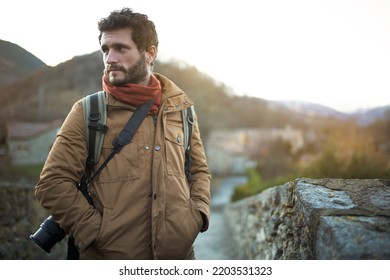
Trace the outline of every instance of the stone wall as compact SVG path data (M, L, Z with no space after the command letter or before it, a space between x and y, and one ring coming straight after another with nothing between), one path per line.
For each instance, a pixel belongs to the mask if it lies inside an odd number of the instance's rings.
M281 186L270 188L257 195L226 206L224 212L230 222L230 227L241 259L390 259L390 181L378 180L298 179ZM0 259L66 259L66 238L48 254L36 245L28 236L32 235L48 215L38 204L33 196L34 188L33 184L9 184L2 182L0 186Z
M359 259L390 259L390 181L382 180L328 179L297 179L282 186L270 188L255 196L237 202L224 208L224 213L230 222L230 226L241 259Z
M66 259L67 237L59 244L54 247L50 254L48 254L30 239L30 235L34 233L38 229L40 224L48 217L48 213L43 208L39 206L34 197L34 185L26 183L12 183L0 182L0 211L1 215L0 224L0 259L5 260L30 259Z

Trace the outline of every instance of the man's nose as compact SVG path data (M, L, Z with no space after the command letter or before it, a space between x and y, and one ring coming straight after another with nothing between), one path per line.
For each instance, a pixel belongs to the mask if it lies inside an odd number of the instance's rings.
M117 53L114 51L110 50L106 55L105 60L107 65L108 64L114 64L118 62L119 61L119 57Z

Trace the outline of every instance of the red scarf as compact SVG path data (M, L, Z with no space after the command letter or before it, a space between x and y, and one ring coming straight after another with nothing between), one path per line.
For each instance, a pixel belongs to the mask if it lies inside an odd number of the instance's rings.
M151 75L150 81L148 86L145 86L137 84L131 84L129 83L122 86L117 87L112 85L109 81L106 75L103 75L102 81L103 85L103 90L107 93L112 95L112 96L120 101L136 107L137 107L145 103L149 100L155 97L155 99L150 111L153 114L157 114L162 97L162 91L160 83L158 79L153 75Z

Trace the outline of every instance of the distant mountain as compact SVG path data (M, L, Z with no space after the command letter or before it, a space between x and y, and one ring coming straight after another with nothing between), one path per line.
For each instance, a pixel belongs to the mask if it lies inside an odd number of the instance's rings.
M12 120L27 121L49 121L65 117L75 102L87 94L101 90L101 81L103 70L102 55L99 50L90 54L75 57L54 67L45 67L6 86L0 87L0 123ZM230 89L219 83L190 65L183 66L183 62L177 61L161 62L157 60L154 70L172 79L178 86L184 90L195 103L198 119L201 124L202 135L206 137L208 132L217 129L235 128L244 127L285 126L285 119L291 120L295 118L283 112L270 111L266 101L258 98L233 96Z
M86 94L95 92L101 89L101 78L103 71L103 65L100 51L87 55L75 57L54 67L47 66L19 79L0 88L0 94L2 101L0 105L0 118L6 119L31 120L37 121L52 120L66 116L74 102L86 95Z
M308 102L296 101L269 101L273 106L282 107L287 109L300 115L307 117L328 117L335 118L340 120L355 119L359 124L364 125L368 125L378 120L385 119L385 118L390 119L390 105L383 106L369 109L360 109L350 113L344 113L336 110L329 107L313 103Z
M378 108L366 109L362 109L355 112L352 115L359 123L365 125L370 124L376 121L377 120L386 119L384 118L390 119L390 105L385 105L387 106L376 107Z
M202 135L206 136L211 131L217 129L255 128L281 128L289 125L298 128L316 127L330 118L345 120L354 116L339 112L333 109L313 103L291 101L281 102L270 101L254 97L233 95L229 88L197 70L196 67L188 65L184 66L180 61L163 62L157 61L155 71L167 76L186 92L195 103L198 119L201 124ZM38 59L34 56L28 55L23 59L18 58L14 55L7 56L2 53L0 57L7 57L9 64L17 65L22 69L30 69L30 74L21 76L13 82L0 86L0 123L11 120L48 121L65 117L75 102L87 94L101 90L101 79L103 71L102 55L99 50L90 54L75 57L54 67L50 67L40 63L30 68L26 67ZM8 44L14 51L22 49ZM366 112L358 117L365 118ZM371 112L369 116L376 117Z
M331 117L339 119L344 120L350 117L350 115L346 113L341 112L326 106L320 105L315 103L299 101L293 101L271 101L274 105L278 105L288 109L296 113L309 117Z
M21 47L13 43L6 41L0 39L0 86L2 86L17 80L22 77L46 66L46 64L34 55L29 52Z

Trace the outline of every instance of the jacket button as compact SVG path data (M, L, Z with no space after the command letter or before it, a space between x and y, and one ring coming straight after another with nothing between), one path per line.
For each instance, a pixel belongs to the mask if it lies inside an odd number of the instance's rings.
M149 146L145 146L144 148L145 150L149 150Z
M174 106L178 109L180 108L180 105L179 106L178 104Z
M160 151L161 147L158 145L156 145L154 149L156 150L154 151Z

